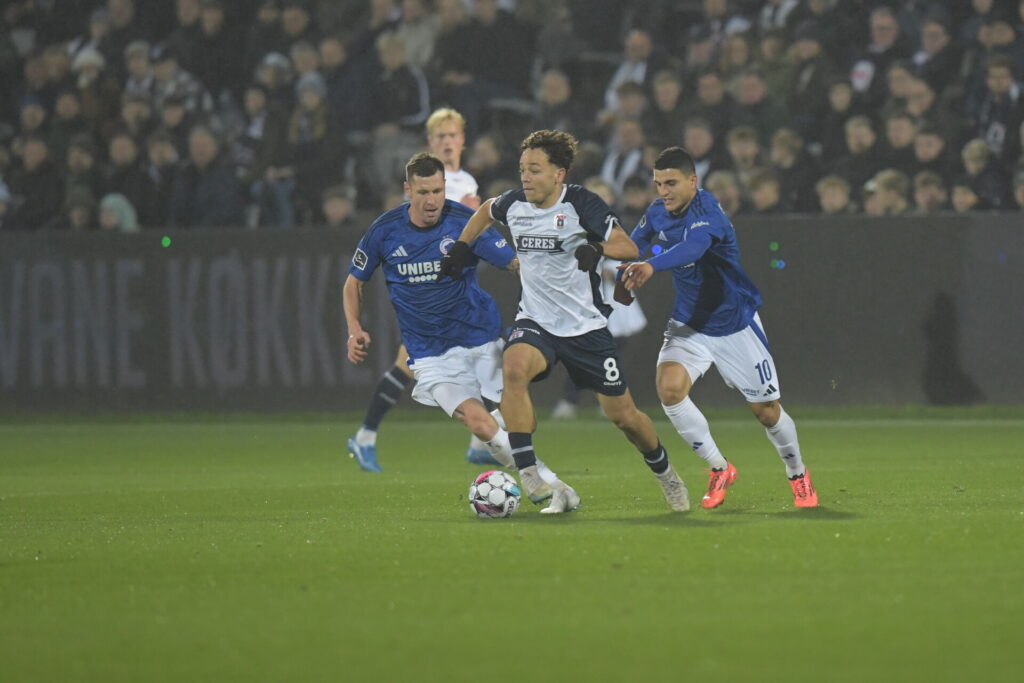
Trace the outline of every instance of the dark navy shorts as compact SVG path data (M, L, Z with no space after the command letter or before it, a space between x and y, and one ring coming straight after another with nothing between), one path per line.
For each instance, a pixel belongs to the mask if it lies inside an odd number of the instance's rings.
M561 337L552 335L535 322L528 319L518 319L509 330L506 347L523 342L538 349L547 361L547 368L536 376L533 381L544 380L559 361L564 364L570 378L578 388L592 390L600 394L611 396L622 396L628 388L624 377L613 337L606 328L571 337Z

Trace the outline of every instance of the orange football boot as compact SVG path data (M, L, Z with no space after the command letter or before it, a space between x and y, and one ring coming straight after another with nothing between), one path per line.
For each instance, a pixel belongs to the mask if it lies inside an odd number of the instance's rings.
M709 474L709 482L707 492L703 497L701 502L701 506L706 509L711 509L721 505L724 501L727 488L733 484L737 477L737 470L730 462L726 469L718 471L712 470Z
M789 480L794 496L794 504L796 507L809 508L818 506L818 499L817 494L810 477L809 470L805 469L805 473Z

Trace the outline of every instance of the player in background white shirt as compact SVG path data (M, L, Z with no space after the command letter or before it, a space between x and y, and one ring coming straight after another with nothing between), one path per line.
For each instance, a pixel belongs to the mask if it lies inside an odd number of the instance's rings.
M591 190L564 183L578 147L575 138L561 131L543 130L532 133L521 143L520 172L522 187L485 202L469 220L459 238L441 261L441 276L458 278L471 257L469 245L495 220L505 223L511 232L519 259L522 290L519 309L503 355L504 390L501 404L517 469L527 494L547 486L539 474L531 437L537 423L529 389L529 382L545 378L557 362L563 363L577 386L594 390L606 415L637 448L660 483L667 502L676 512L690 509L686 486L671 466L649 417L637 409L629 392L607 324L610 307L603 299L597 269L602 256L624 260L636 259L638 251L606 203ZM551 505L542 512L559 513L575 509L581 499L571 487L559 481L554 488Z
M465 146L465 121L460 113L450 108L442 108L433 112L426 122L427 141L431 153L441 159L445 167L445 198L462 203L475 210L479 207L478 185L474 177L461 167L461 159ZM376 439L379 426L385 415L395 404L413 380L413 374L408 365L408 354L404 346L399 346L394 366L381 376L375 388L362 425L350 442L349 452L363 470L370 471L381 471L376 456ZM492 457L485 443L473 435L466 456L468 461L475 464L499 464Z

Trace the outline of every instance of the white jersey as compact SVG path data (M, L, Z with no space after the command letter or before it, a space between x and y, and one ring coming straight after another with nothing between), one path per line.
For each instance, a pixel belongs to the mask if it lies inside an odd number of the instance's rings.
M474 177L464 169L459 169L458 171L452 172L445 171L445 198L454 201L461 202L466 195L478 195L478 184Z
M490 206L491 217L507 225L511 233L520 263L522 290L517 319L532 319L552 335L564 337L575 336L606 327L611 308L602 298L600 274L579 271L574 254L575 249L588 241L606 242L618 220L607 204L594 193L577 185L565 185L558 201L550 208L542 209L527 201L523 190L513 190L500 195Z

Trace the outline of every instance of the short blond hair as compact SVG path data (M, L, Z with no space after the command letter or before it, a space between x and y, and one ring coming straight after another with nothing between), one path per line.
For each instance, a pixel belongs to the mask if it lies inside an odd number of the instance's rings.
M431 135L443 124L450 121L457 123L464 133L465 129L465 118L456 110L449 107L436 109L429 117L426 122L426 128L428 135Z

